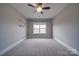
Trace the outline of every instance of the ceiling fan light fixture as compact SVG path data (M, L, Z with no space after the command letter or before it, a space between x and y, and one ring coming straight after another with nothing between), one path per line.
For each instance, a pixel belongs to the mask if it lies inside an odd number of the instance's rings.
M40 6L36 8L37 12L41 12L42 10L42 6L41 8Z
M50 8L51 7L46 7L42 6L45 4L41 3L38 3L34 4L28 4L28 6L35 8L35 12L39 12L39 13L43 14L43 10L49 10Z

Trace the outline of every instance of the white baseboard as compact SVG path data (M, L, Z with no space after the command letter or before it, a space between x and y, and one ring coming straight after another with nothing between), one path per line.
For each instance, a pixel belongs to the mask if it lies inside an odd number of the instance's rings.
M62 41L58 40L60 39L55 38L56 41L61 44L69 50L73 52L74 54L79 55L79 51L78 50L73 48L67 44Z
M22 39L20 40L15 43L11 45L5 49L1 51L0 50L0 55L3 55L4 54L13 48L24 40L25 39Z

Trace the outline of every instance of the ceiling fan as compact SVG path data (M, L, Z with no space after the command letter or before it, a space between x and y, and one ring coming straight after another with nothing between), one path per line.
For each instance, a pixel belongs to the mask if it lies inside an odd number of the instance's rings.
M33 4L28 3L28 6L32 7L36 9L36 12L41 12L39 13L43 14L43 10L49 10L50 8L51 7L46 7L42 6L45 4L41 3L37 3Z

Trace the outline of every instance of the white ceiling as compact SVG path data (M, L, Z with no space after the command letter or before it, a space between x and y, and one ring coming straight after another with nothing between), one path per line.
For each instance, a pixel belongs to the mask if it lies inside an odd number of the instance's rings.
M22 14L27 18L32 18L30 19L35 18L39 18L37 19L41 18L45 19L48 18L46 19L52 18L58 14L64 7L68 5L67 3L45 3L44 6L50 6L52 8L49 10L45 10L44 9L43 14L37 13L39 12L34 13L35 9L31 7L27 6L27 3L12 3L11 5L15 8Z

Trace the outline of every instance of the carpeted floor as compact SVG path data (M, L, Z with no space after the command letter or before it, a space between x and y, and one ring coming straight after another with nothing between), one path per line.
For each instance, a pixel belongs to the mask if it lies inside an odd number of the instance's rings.
M4 54L4 56L75 56L77 55L68 50L63 46L57 42L53 39L42 39L38 38L36 39L29 39L25 40L21 43L11 50Z

